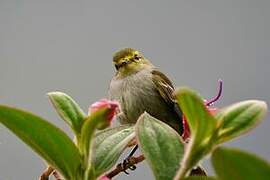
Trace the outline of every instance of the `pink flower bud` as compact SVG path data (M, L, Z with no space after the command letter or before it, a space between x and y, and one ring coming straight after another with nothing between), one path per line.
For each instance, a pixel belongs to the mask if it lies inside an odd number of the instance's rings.
M182 135L182 137L185 141L189 139L187 138L190 138L190 129L186 118L183 114L182 121L184 131ZM218 111L218 108L210 108L207 106L206 106L208 111L209 111L211 115L215 115Z
M184 141L187 141L190 136L190 129L186 118L184 114L183 113L182 120L183 128L183 132L182 137Z
M107 119L110 123L111 122L115 115L116 115L119 108L119 103L115 101L111 101L106 99L102 99L92 104L89 109L89 114L92 113L93 113L99 110L104 109L108 109L109 111L107 115Z
M211 115L215 115L218 111L218 108L211 108L210 106L214 104L221 96L222 92L222 86L223 84L221 80L219 80L219 88L218 95L214 98L211 100L205 100L204 103L208 111L209 111ZM187 120L184 114L183 114L182 118L182 122L184 131L182 135L182 138L186 141L188 141L188 138L190 138L190 128L189 128Z

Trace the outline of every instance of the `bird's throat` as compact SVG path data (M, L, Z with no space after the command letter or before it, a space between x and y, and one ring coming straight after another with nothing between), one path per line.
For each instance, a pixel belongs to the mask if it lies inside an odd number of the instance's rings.
M129 75L135 74L146 68L148 68L148 65L142 64L136 64L130 63L132 64L129 64L124 67L119 69L117 73L118 76L122 78L126 77L127 76L131 76Z

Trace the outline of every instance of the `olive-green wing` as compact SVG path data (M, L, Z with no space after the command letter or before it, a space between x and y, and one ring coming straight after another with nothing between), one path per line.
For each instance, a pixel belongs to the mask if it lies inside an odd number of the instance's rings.
M156 86L158 91L160 95L168 105L169 106L171 106L176 112L179 116L181 119L182 115L181 111L175 99L174 92L175 89L174 88L172 83L166 75L165 75L161 72L157 70L153 70L152 73L153 77L153 81Z
M153 70L152 73L153 77L153 81L156 86L157 90L158 91L160 95L167 104L168 106L172 108L172 110L176 113L179 118L179 125L181 125L180 128L180 133L183 133L182 116L182 113L175 99L174 92L174 88L171 81L168 78L168 77L161 72L157 70Z
M156 86L159 93L166 103L171 106L172 105L176 102L173 94L174 90L174 88L171 82L166 75L165 75L161 72L157 70L153 70L152 73L153 77L153 81Z

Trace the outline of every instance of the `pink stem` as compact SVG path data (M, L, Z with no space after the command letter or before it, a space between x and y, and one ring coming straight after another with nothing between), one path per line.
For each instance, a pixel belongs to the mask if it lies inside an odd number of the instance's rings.
M205 105L208 106L210 106L215 102L220 99L222 93L223 87L223 83L221 79L218 80L219 86L219 90L217 96L212 99L208 101L207 101Z

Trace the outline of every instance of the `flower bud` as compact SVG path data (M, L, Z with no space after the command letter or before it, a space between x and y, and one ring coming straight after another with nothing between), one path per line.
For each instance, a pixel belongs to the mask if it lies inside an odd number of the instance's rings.
M219 81L219 88L218 95L214 98L211 100L204 100L204 104L207 109L210 113L211 115L215 115L218 111L218 108L214 108L210 107L212 105L221 97L222 91L223 82L220 79ZM188 122L184 114L183 114L182 118L182 122L184 131L182 135L182 138L185 140L183 141L188 141L190 137L190 129L188 125Z
M114 117L116 115L119 108L119 103L115 101L111 101L106 99L102 99L92 104L89 109L89 114L92 113L96 112L102 109L107 109L108 111L106 115L106 119L108 120L109 124L110 124Z

